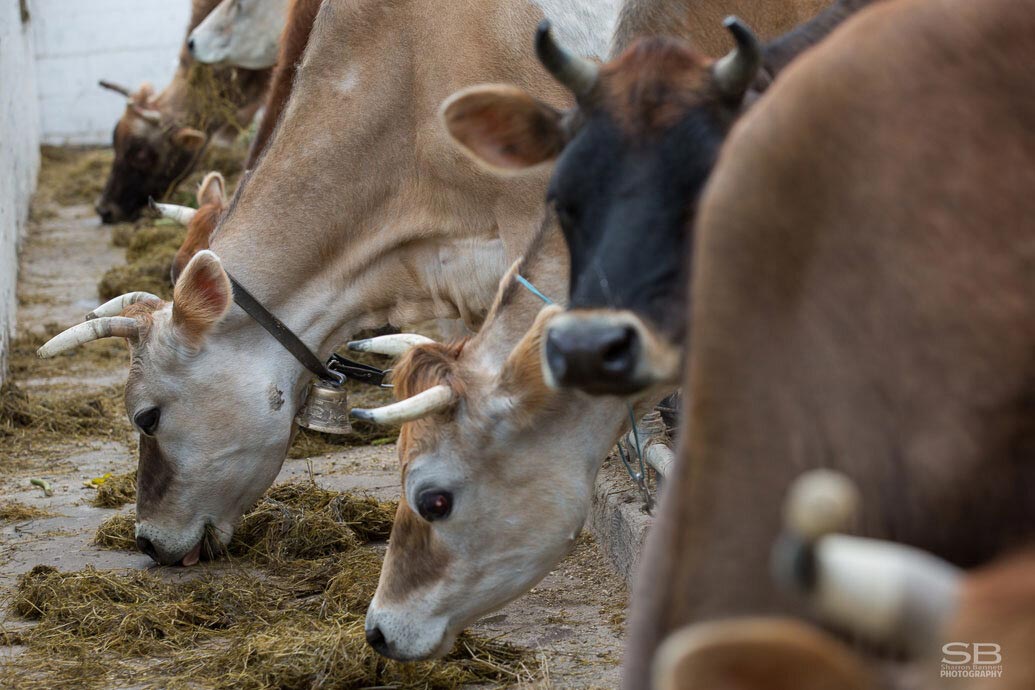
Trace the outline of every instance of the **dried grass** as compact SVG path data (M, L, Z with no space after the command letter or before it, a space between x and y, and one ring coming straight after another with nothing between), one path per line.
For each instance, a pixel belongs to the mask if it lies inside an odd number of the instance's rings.
M43 146L41 150L41 166L37 192L33 204L33 217L39 219L38 211L42 211L49 203L64 206L93 203L103 190L114 156L112 149L80 147L65 147Z
M18 502L14 501L0 505L0 522L22 522L35 519L47 518L55 516L55 513Z
M90 568L65 574L41 565L22 577L10 602L13 613L39 622L31 629L0 633L0 637L26 645L28 650L0 669L0 684L31 689L71 685L94 688L130 683L149 688L183 687L240 688L454 688L477 683L512 683L529 678L524 651L496 641L463 635L451 655L442 661L402 664L379 657L365 642L363 614L376 588L381 565L379 553L361 542L388 536L394 504L325 490L310 484L291 483L275 486L244 519L230 546L224 570L200 569L199 576L171 582L161 576L169 571L105 572ZM132 548L133 517L129 514L112 516L98 534L98 541Z
M126 504L136 502L136 470L128 473L108 477L105 481L97 486L97 492L91 503L94 507L109 508L120 508Z

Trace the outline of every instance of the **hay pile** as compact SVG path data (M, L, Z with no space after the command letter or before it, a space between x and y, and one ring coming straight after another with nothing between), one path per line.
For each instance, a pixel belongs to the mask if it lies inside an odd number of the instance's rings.
M402 664L380 658L364 641L363 615L376 588L382 558L365 541L385 538L390 530L394 504L324 490L309 484L276 485L244 519L220 565L186 572L198 576L171 582L160 577L169 571L105 572L90 568L65 574L41 565L22 577L10 603L13 613L39 622L33 629L0 632L8 641L26 645L28 651L0 670L0 685L37 689L70 683L88 688L127 684L149 688L184 687L239 688L391 687L454 688L473 683L512 683L529 678L523 651L502 643L463 636L452 654L444 661ZM132 549L132 515L118 515L107 521L97 540Z
M121 387L113 386L94 391L83 392L73 388L55 388L26 392L9 380L0 387L0 440L9 459L33 455L49 457L60 448L66 448L71 441L116 437L129 442L129 424L122 419L121 411L124 406Z
M38 219L53 214L46 211L46 207L53 204L64 206L93 203L102 191L114 158L113 150L82 147L65 147L43 146L41 150L41 166L38 189L33 201L33 218Z
M381 659L364 641L362 609L348 611L325 593L310 594L318 585L332 592L332 580L267 578L239 570L171 584L148 572L112 573L88 568L76 573L61 573L47 566L38 566L21 578L10 608L20 616L39 621L37 627L4 635L29 649L0 669L0 682L11 688L76 687L97 688L123 684L149 688L186 687L237 688L391 687L452 688L479 682L512 682L528 674L521 663L523 652L504 644L465 636L445 661L402 664ZM344 558L338 565L347 570Z
M302 560L312 561L350 551L364 542L386 540L389 536L396 509L395 502L378 501L374 498L326 490L308 483L287 483L273 486L251 511L243 517L226 549L230 556L243 556L264 564L282 564ZM135 550L133 515L120 514L111 517L102 524L97 533L94 543L111 548Z
M112 267L103 276L98 284L98 294L101 300L107 300L132 291L141 290L153 293L165 299L172 299L170 272L173 260L186 235L186 229L167 219L157 219L148 224L138 225L129 239L126 264Z
M136 500L136 471L107 477L96 485L97 492L91 502L93 506L103 508L119 508Z
M14 501L0 505L0 522L21 522L36 519L54 517L54 513L18 502Z

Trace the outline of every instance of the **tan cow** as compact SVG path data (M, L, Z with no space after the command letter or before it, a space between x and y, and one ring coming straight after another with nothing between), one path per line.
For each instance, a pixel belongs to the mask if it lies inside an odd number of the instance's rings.
M374 410L352 410L358 418L380 423L404 423L398 446L402 469L402 493L378 589L366 615L366 639L381 654L404 661L446 655L461 631L475 620L531 589L572 549L590 508L595 477L606 454L629 424L630 410L619 398L588 398L577 392L548 388L543 378L540 354L544 325L561 307L549 306L518 280L520 275L545 295L563 296L569 280L567 254L559 228L551 220L502 281L491 313L477 336L451 344L421 343L412 336L385 336L351 344L352 349L398 355L400 340L407 355L393 368L392 380L400 402ZM662 396L642 397L634 413L639 417Z
M1035 4L1030 0L895 0L864 10L791 67L733 130L701 200L693 272L692 324L683 450L645 553L630 622L625 687L642 689L647 683L648 661L664 636L687 623L736 614L756 615L796 610L766 578L766 553L777 532L782 492L803 469L823 466L839 469L856 479L867 509L858 531L864 536L894 539L970 569L1028 541L1035 525L1035 407L1035 234L1029 219L1035 216L1035 102L1027 66L1035 63Z
M196 561L207 524L228 540L238 517L273 482L291 441L294 417L310 375L278 342L233 303L227 271L323 358L356 331L388 324L404 325L438 317L466 319L473 327L485 317L510 256L518 255L539 225L546 174L504 179L487 174L454 149L438 120L438 105L456 89L485 80L515 80L561 107L568 98L537 63L529 38L543 11L524 0L445 4L426 0L367 3L331 0L322 4L288 105L267 150L240 186L207 251L198 252L180 275L171 305L148 298L121 315L126 299L98 309L98 318L60 335L42 351L46 356L94 336L115 335L131 339L132 363L126 389L127 411L141 432L137 537L139 546L163 564ZM606 53L606 39L594 47L588 22L596 17L607 37L612 19L603 3L591 2L577 16L586 54Z
M249 124L263 101L269 77L269 70L217 69L199 68L184 46L180 53L178 67L171 83L157 95L148 83L133 93L128 88L103 81L101 85L127 98L127 106L114 131L115 160L95 209L104 223L134 219L152 198L160 199L193 170L204 148L214 137L233 138ZM219 0L193 0L189 30L196 26Z

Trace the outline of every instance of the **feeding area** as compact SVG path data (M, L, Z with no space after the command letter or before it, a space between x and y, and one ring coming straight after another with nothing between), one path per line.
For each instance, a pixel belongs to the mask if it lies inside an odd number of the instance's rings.
M1035 513L1035 199L1034 0L391 0L17 0L0 10L0 688L298 689L619 688L631 690L1027 690L1035 686Z

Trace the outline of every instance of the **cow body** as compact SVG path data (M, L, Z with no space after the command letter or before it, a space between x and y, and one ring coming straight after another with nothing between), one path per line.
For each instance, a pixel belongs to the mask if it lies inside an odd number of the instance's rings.
M1033 3L998 0L977 4L956 0L899 0L866 10L792 67L734 129L702 201L694 263L691 349L683 453L648 546L630 632L626 688L644 688L649 657L662 636L681 624L723 615L790 609L765 576L766 552L778 526L780 496L791 477L808 467L837 467L858 481L867 507L862 533L915 545L965 567L984 563L1030 536L1035 522L1035 368L1035 238L1027 221L1035 212L1035 138L1029 125L1035 114L1025 66L1033 61Z
M95 208L104 223L134 219L151 197L160 199L193 170L205 146L216 136L235 136L248 125L263 101L270 74L269 70L217 69L202 68L192 59L185 44L180 53L178 67L171 83L156 96L147 83L131 95L126 88L114 87L128 98L127 108L115 127L113 138L115 159L104 189ZM188 31L194 28L217 4L216 0L194 0Z

